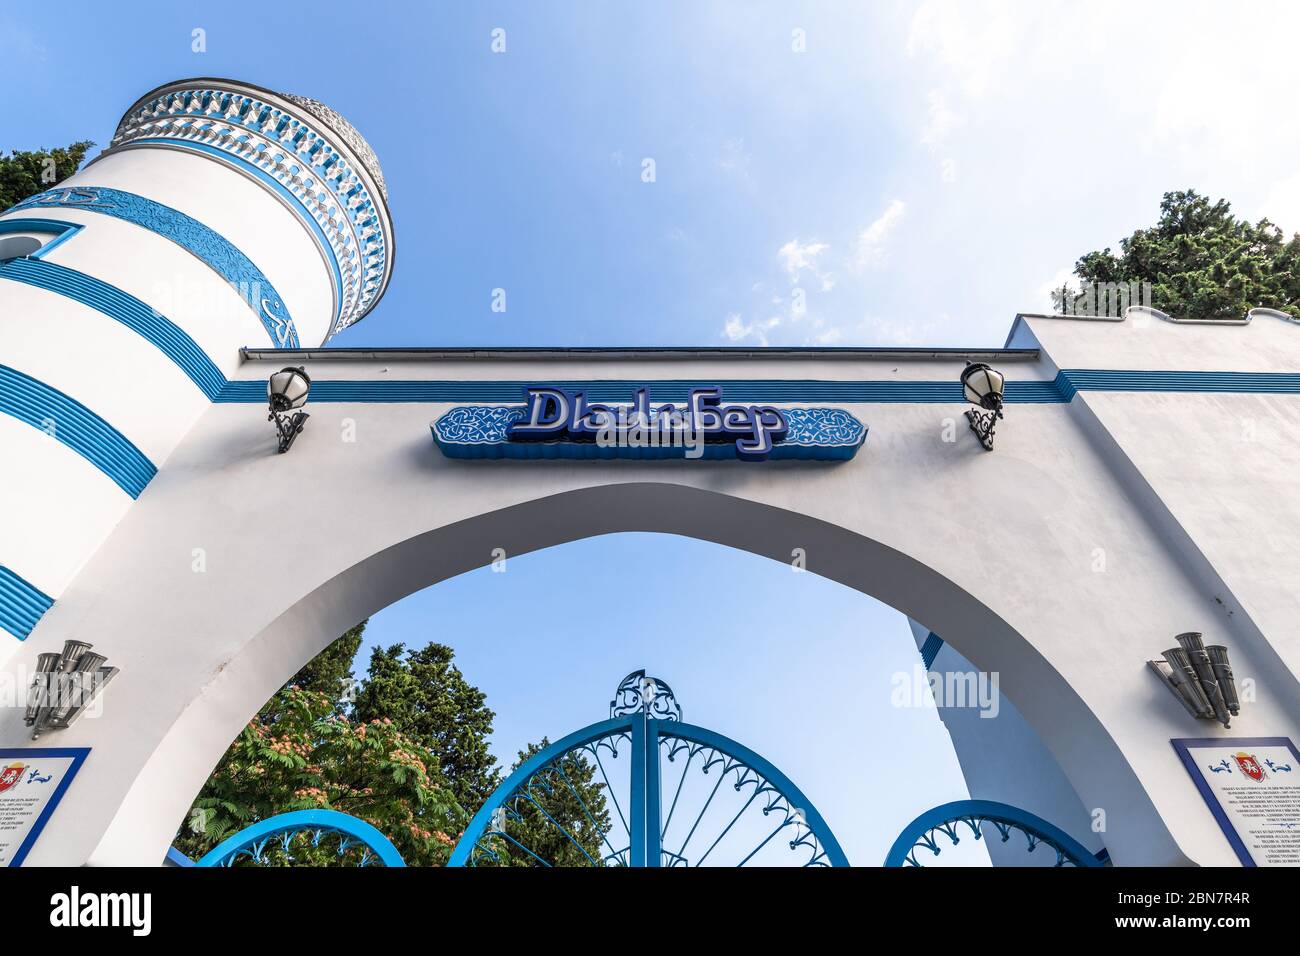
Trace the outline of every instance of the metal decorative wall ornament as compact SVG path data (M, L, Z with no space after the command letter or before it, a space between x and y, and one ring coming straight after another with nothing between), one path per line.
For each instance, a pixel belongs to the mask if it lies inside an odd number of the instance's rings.
M1103 860L1051 823L1023 809L994 801L964 800L941 805L923 813L906 826L892 846L884 863L885 867L923 867L917 857L917 850L927 850L936 858L943 849L938 837L946 837L951 847L961 843L960 827L964 825L976 842L982 839L985 824L998 833L1004 843L1011 841L1013 832L1019 832L1025 840L1025 854L1032 854L1045 845L1055 856L1052 866L1096 867L1105 866Z
M108 682L117 674L119 669L107 665L105 656L91 651L92 644L74 640L67 640L61 653L43 653L38 655L36 673L29 688L24 717L26 726L33 728L32 739L36 739L45 731L66 729L82 715Z
M306 810L277 815L249 826L221 842L193 865L200 867L232 866L244 860L257 864L267 862L269 851L277 850L292 860L293 840L305 834L312 846L319 846L324 836L333 835L338 837L337 853L341 857L352 851L357 851L356 866L380 865L391 867L406 867L397 848L377 829L365 821L351 815L332 810Z
M1204 645L1201 632L1187 632L1175 636L1179 646L1163 652L1163 660L1148 660L1148 666L1194 718L1218 720L1227 729L1230 725L1230 718L1240 713L1240 701L1227 649L1224 645Z
M965 399L978 407L966 411L970 426L980 440L986 450L992 450L994 431L997 420L1003 417L1002 409L1005 380L1003 374L982 363L971 363L966 366L960 379Z
M452 854L449 866L477 866L521 862L549 868L558 862L525 841L539 828L584 865L645 867L720 865L848 866L848 860L822 817L797 787L764 758L740 744L710 730L681 722L681 707L668 683L637 670L621 681L610 704L610 718L570 734L524 761L477 812ZM590 774L601 785L609 810L603 816L583 801L575 781L577 773ZM581 814L578 838L554 814L557 799L575 800Z
M648 387L633 388L632 402L624 404L590 402L583 393L550 386L527 386L525 406L457 406L430 425L435 442L446 456L456 458L599 459L626 458L636 459L845 460L852 458L865 440L868 428L849 412L835 408L778 408L768 405L722 404L722 390L715 386L693 388L683 407L672 403L653 405Z

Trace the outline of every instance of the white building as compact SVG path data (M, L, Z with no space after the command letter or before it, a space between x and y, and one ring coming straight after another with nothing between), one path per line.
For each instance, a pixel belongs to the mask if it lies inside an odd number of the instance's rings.
M27 864L157 864L203 781L232 738L282 682L347 627L415 590L509 554L612 531L662 531L711 540L785 561L802 548L809 569L875 596L919 622L918 645L939 634L935 669L996 671L1009 704L997 720L943 710L974 796L1025 806L1119 864L1234 864L1239 859L1170 742L1173 738L1300 738L1300 497L1300 328L1275 315L1234 324L1187 324L1142 313L1121 321L1019 315L1004 350L320 350L333 334L367 315L392 275L395 240L380 165L356 129L323 104L223 79L168 83L128 109L108 150L66 182L0 215L0 259L0 305L0 666L21 696L41 654L60 651L67 639L91 641L121 672L103 692L103 714L31 741L21 705L0 709L0 747L90 748L26 858ZM640 385L657 401L683 402L685 383L720 385L726 402L769 404L797 419L807 407L831 408L868 426L867 440L825 460L459 460L438 449L429 426L454 410L520 404L524 384L561 385L598 401L629 402ZM1145 666L1185 630L1227 646L1248 696L1230 729L1191 717ZM309 423L288 454L279 456L265 406L268 375L301 364L313 378ZM988 453L967 429L958 377L969 359L1006 373L1006 416Z

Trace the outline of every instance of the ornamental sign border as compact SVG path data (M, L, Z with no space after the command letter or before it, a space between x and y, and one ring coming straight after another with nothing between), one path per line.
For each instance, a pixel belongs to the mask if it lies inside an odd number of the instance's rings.
M647 386L631 385L628 403L591 403L582 392L549 385L525 385L523 405L458 405L431 424L432 438L446 457L460 459L605 459L738 460L750 462L787 459L841 461L852 459L867 437L867 426L847 410L829 407L778 407L771 405L723 404L720 386L692 386L684 406L669 402L655 406Z

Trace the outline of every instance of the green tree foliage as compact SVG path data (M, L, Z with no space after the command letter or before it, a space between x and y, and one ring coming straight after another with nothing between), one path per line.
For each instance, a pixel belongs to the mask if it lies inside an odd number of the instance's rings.
M434 643L408 654L401 644L373 651L365 679L354 683L351 666L364 632L365 622L345 633L308 664L265 705L231 745L195 801L174 845L195 860L221 841L253 822L293 810L323 808L352 814L371 823L392 840L409 866L444 865L468 822L501 779L487 744L494 716L481 691L463 678L450 648ZM601 856L601 834L610 827L602 786L593 782L594 768L580 757L564 763L574 791L560 790L546 809L598 860ZM535 841L543 858L564 865L583 865L587 859L560 831L528 816L520 833ZM267 865L335 865L356 861L354 856L340 856L328 837L317 846L300 836L287 857L277 851L266 856ZM528 866L529 859L507 857L502 863ZM521 761L545 745L545 740L519 756Z
M1152 305L1176 317L1191 319L1241 319L1250 308L1267 307L1300 316L1300 233L1287 240L1282 231L1265 218L1254 224L1234 216L1227 200L1212 201L1192 190L1165 193L1161 203L1159 220L1152 228L1140 229L1121 241L1118 256L1108 249L1086 253L1076 264L1076 275L1085 282L1126 284L1137 282L1150 282Z
M303 668L259 712L234 741L196 799L176 839L176 847L196 860L221 841L249 824L282 813L305 809L331 809L355 815L375 826L395 844L409 865L444 865L464 825L466 813L456 801L435 758L424 745L405 734L384 714L358 719L348 711L355 692L351 666L367 625L363 622L343 634ZM292 862L300 866L346 863L328 839L319 847L305 846L305 836L293 845ZM285 856L272 853L267 862L287 864Z
M335 702L338 712L343 713L354 697L356 683L353 678L352 664L361 643L367 621L350 629L304 666L286 685L324 693Z
M542 773L531 789L536 805L526 800L515 801L517 814L506 821L506 833L552 866L590 866L623 847L610 847L605 838L612 828L605 797L606 784L596 782L596 766L583 755L571 753ZM541 867L539 860L498 838L491 843L504 865ZM550 744L544 739L520 752L512 770Z
M472 813L478 809L500 782L488 744L494 713L485 704L485 694L467 681L453 662L454 651L445 645L431 643L419 650L406 653L403 645L373 649L366 679L359 689L352 710L357 720L370 720L380 716L391 719L396 727L434 754L455 798Z
M336 701L325 693L293 686L281 690L235 740L205 785L175 841L176 848L196 859L226 838L253 822L293 810L330 809L352 814L374 825L392 841L409 865L443 865L449 856L464 815L446 787L435 760L384 718L358 723L336 713ZM313 845L301 836L288 857L273 853L268 860L285 865L328 865L341 862L335 844Z
M13 151L7 156L0 155L0 210L5 210L31 196L54 186L77 171L88 149L95 144L88 141L80 141L63 148L29 151Z

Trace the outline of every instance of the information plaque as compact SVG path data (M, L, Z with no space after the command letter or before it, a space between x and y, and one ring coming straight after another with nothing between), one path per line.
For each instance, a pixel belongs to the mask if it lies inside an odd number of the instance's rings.
M17 866L22 863L89 752L89 748L24 748L0 749L0 866Z
M1252 738L1172 738L1171 742L1244 867L1300 866L1300 753L1289 737L1260 737Z

